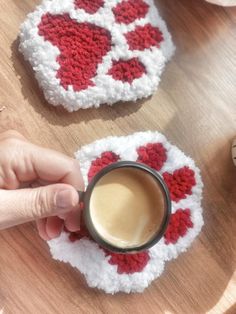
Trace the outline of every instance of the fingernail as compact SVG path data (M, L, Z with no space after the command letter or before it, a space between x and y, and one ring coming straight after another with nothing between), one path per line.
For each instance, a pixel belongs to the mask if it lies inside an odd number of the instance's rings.
M63 190L56 193L55 198L55 204L57 208L65 209L74 207L76 205L73 193L73 191L69 189L67 190Z

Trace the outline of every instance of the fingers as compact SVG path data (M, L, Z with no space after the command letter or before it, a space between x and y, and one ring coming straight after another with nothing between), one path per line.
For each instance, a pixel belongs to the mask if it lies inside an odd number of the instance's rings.
M77 160L68 157L58 152L48 149L43 148L30 144L26 150L26 154L31 157L31 161L33 166L32 168L36 173L38 178L42 180L54 182L60 182L70 184L78 190L84 190L84 185L79 163Z
M72 232L79 231L80 229L80 211L76 210L75 210L68 213L65 218L65 225L67 229L68 230Z
M36 220L50 216L54 216L75 210L78 208L79 198L78 194L72 186L65 184L55 184L47 186L33 189L26 189L9 191L3 190L0 191L0 197L1 201L0 206L0 229L2 229L29 221Z
M10 138L14 138L23 140L27 142L26 138L21 134L18 131L14 130L8 130L6 131L1 133L0 136L0 140L5 140Z
M42 218L44 219L40 219L36 221L36 225L38 230L38 232L41 238L46 241L50 240L50 238L47 234L46 230L46 226L47 218Z
M0 189L0 197L1 201L0 206L0 229L6 228L32 220L37 220L36 224L40 235L43 239L48 240L57 237L61 232L64 225L71 231L75 231L79 230L80 222L79 197L76 190L84 190L84 184L78 161L53 150L43 148L28 142L26 138L14 130L11 130L0 134ZM21 188L29 185L30 182L33 188L29 189ZM39 186L34 185L35 181L40 182ZM59 184L51 184L57 182Z
M84 190L84 184L80 169L79 162L76 160L56 151L40 147L29 142L21 135L15 131L9 131L0 134L0 187L8 189L12 189L20 185L20 183L32 181L40 179L49 182L59 182L69 184L73 186L78 190ZM10 184L14 180L14 187Z
M64 226L64 221L59 218L60 217L55 216L53 217L48 217L46 223L46 230L47 236L51 239L58 237L61 233Z
M59 216L50 217L41 219L36 221L36 225L40 236L43 240L48 241L52 239L56 238L60 235L63 230L64 226L66 227L68 231L72 232L79 231L80 229L80 220L81 214L79 210L73 210L73 211L66 214L63 214L63 219L58 217Z

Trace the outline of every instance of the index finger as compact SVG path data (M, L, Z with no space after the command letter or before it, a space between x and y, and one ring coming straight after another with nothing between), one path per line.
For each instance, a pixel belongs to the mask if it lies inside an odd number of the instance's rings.
M36 173L39 178L43 180L54 182L59 182L69 184L76 188L74 189L80 190L84 190L84 184L80 168L79 161L56 151L39 147L33 145L32 152L32 163Z
M56 151L38 146L28 142L19 141L19 146L15 153L18 156L15 156L15 170L17 177L20 182L25 182L38 179L44 180L48 182L57 182L64 183L72 185L75 189L80 190L84 190L84 184L78 160L76 160ZM21 160L21 163L18 161Z

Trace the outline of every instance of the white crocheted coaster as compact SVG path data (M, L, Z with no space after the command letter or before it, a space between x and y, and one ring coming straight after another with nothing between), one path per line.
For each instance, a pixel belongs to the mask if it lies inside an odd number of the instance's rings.
M155 279L160 276L163 271L165 262L174 259L188 248L199 233L203 224L201 202L203 185L199 170L192 159L186 156L176 147L170 144L163 135L157 132L142 132L124 137L109 137L95 142L82 148L76 155L81 164L82 173L86 184L101 169L111 163L120 160L129 160L144 163L156 170L162 175L169 189L172 201L172 213L169 225L164 237L153 247L147 251L137 254L115 254L104 250L95 243L89 236L84 226L76 233L65 232L58 238L48 242L53 258L64 262L68 262L83 273L90 287L96 287L112 294L122 291L127 293L134 292L141 292Z
M171 37L152 0L45 0L33 13L29 14L26 20L21 26L20 37L20 50L31 64L35 72L36 77L49 103L56 105L63 105L69 112L83 108L96 107L104 103L111 104L121 101L133 101L151 95L157 88L166 61L170 59L174 51L174 47Z

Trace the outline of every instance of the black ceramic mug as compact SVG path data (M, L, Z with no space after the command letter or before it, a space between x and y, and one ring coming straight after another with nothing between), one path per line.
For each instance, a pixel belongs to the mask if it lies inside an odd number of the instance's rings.
M100 245L104 248L114 252L125 253L132 253L145 250L156 244L163 236L167 228L171 212L171 202L167 186L160 175L153 169L143 164L130 161L120 161L112 164L104 168L96 174L87 187L86 192L79 192L80 196L80 201L84 203L83 216L85 224L92 238Z

